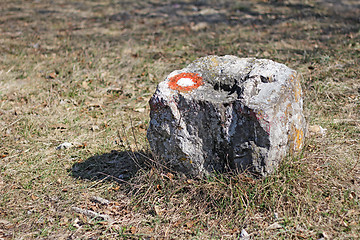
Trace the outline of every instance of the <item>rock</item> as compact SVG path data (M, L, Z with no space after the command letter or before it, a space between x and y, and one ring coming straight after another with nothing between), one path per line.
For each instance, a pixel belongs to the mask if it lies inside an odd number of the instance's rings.
M152 151L167 162L171 167L188 175L200 177L213 171L224 172L232 169L245 170L264 176L273 172L287 153L294 153L302 148L306 124L303 114L302 90L300 84L300 76L293 70L282 64L267 59L240 58L233 56L208 56L195 61L182 70L173 71L164 81L159 83L156 91L150 100L150 123L147 134Z

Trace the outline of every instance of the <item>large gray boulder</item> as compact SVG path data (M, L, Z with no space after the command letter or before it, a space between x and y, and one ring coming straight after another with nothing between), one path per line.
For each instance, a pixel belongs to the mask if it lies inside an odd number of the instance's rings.
M206 56L195 61L182 70L173 71L164 81L160 82L154 95L150 100L151 111L150 115L151 119L147 134L151 149L157 155L164 160L174 169L192 176L202 176L214 171L222 172L232 169L247 170L263 176L273 172L286 154L298 151L303 146L306 123L303 114L303 104L300 77L295 71L282 64L267 59L240 58L233 56Z

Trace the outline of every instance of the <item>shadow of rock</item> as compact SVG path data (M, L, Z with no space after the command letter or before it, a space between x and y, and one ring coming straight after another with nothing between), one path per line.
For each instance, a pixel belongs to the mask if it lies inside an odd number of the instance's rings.
M107 180L116 181L122 183L127 180L134 176L138 170L143 169L149 168L150 164L148 164L147 159L147 154L143 152L121 151L121 152L113 150L109 153L102 154L93 156L82 162L74 164L70 170L70 173L73 177L95 181L102 180Z

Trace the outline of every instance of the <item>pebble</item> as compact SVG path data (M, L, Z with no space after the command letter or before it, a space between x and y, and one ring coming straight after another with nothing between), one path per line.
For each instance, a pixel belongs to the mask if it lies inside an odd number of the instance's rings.
M61 150L70 148L74 145L73 144L68 142L65 142L61 144L56 147L56 150Z

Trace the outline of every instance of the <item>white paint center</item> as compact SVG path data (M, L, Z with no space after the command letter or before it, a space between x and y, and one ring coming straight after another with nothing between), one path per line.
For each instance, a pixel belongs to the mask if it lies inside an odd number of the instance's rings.
M190 78L182 78L177 81L177 85L181 86L182 87L186 87L194 85L196 83Z

